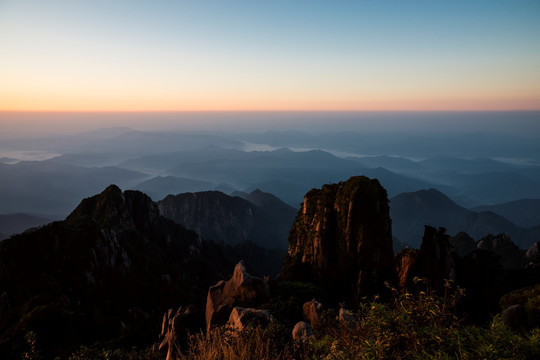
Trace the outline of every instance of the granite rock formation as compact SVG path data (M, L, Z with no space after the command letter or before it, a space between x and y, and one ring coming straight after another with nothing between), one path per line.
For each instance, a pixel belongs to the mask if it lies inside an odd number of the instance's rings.
M249 308L238 307L234 307L229 317L227 324L230 329L237 331L241 331L248 327L253 327L251 328L259 327L266 328L270 322L270 313L268 310Z
M310 323L313 328L319 324L323 309L323 305L319 302L314 299L310 301L303 304L303 312L304 316Z
M313 338L313 330L310 324L306 322L302 321L299 321L294 327L292 331L292 336L293 340L301 342L308 341L312 336Z
M159 346L159 351L166 354L166 360L175 360L181 353L181 347L187 344L188 330L196 328L198 319L197 311L194 306L183 307L181 306L175 313L171 308L163 317L162 328L160 336L161 342Z
M517 269L521 268L526 264L525 255L525 251L518 248L518 246L514 244L508 235L503 233L494 236L490 234L485 236L477 243L477 247L480 249L491 251L499 256L501 264L505 269Z
M198 233L204 238L234 246L249 241L268 249L286 249L289 230L294 220L296 210L281 201L272 195L259 191L255 191L250 194L238 193L246 198L230 196L218 191L204 191L206 192L188 193L168 196L157 203L161 214L185 227Z
M457 267L450 249L449 236L445 234L445 228L436 229L430 226L425 226L425 231L420 250L412 249L405 249L396 255L396 266L399 288L403 290L410 289L413 281L413 277L421 277L428 280L431 288L439 291L444 289L445 280L456 280Z
M268 299L270 295L268 284L262 279L251 275L247 272L243 261L240 261L235 267L232 277L227 281L222 280L208 290L206 306L206 321L207 329L217 325L223 325L227 322L234 307L238 306L245 307L255 307Z
M418 275L418 264L419 250L415 249L404 249L397 254L395 258L396 260L396 270L398 278L398 285L401 290L405 290L411 286L413 277Z
M318 285L331 297L338 301L356 301L362 296L379 292L383 287L384 281L393 279L395 275L394 259L387 193L377 180L359 176L336 184L325 185L320 189L314 189L305 194L304 201L291 230L289 238L289 248L283 265L282 278L287 279L312 282Z
M419 267L421 272L421 276L429 279L432 289L437 290L444 290L445 280L456 280L456 264L450 250L449 236L445 234L446 230L443 228L436 229L429 226L425 226L425 231L418 258Z

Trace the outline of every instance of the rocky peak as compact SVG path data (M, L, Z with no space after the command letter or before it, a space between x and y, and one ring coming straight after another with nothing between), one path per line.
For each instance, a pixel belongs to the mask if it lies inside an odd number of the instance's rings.
M232 245L236 245L246 241L255 226L255 206L247 201L238 197L231 197L218 191L206 191L204 192L179 194L174 196L170 195L158 202L159 210L163 216L172 220L183 226L196 232L205 238L211 239L217 242L223 242Z
M494 235L489 234L485 236L477 243L477 248L490 251L498 255L502 266L507 269L515 269L523 267L525 264L525 251L520 249L513 242L507 234L502 233L494 236Z
M420 250L412 249L405 249L396 255L397 270L399 281L399 287L404 290L409 288L410 289L413 283L413 278L417 276L427 279L432 289L437 291L444 290L445 280L456 280L456 264L453 256L450 250L451 246L449 242L449 237L446 233L446 229L442 228L436 229L430 226L425 226L425 230Z
M255 194L235 193L239 196L230 196L218 191L207 191L195 193L187 193L175 195L170 195L157 203L161 215L181 225L198 233L204 238L234 246L248 241L268 249L286 249L288 234L296 213L296 210L287 205L272 195L259 192Z
M377 180L359 176L336 184L325 185L320 189L313 189L305 195L303 204L292 227L289 238L289 247L282 273L284 277L296 280L313 281L338 300L353 300L361 296L379 291L385 280L393 278L395 273L390 220L387 193Z
M146 195L138 191L127 191L123 192L117 185L110 185L100 194L84 199L79 205L66 219L67 223L75 226L81 222L87 221L91 221L101 228L112 228L126 230L147 230L159 217L159 213L156 204Z
M426 277L430 280L432 288L436 290L442 290L444 287L444 280L456 280L456 265L450 250L450 246L449 237L446 233L446 229L442 228L436 229L430 226L425 226L425 230L419 254L419 261L422 272L422 276Z

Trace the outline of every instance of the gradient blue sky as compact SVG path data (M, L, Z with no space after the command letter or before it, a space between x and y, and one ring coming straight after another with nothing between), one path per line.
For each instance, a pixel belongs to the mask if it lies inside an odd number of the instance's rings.
M540 1L185 1L56 1L0 0L0 111L95 111L348 110L540 110Z

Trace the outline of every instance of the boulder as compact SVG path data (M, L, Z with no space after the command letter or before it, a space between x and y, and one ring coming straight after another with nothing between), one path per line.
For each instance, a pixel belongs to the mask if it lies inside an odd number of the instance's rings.
M524 306L520 305L514 305L505 309L502 313L501 317L503 324L511 329L516 332L524 332L527 327L527 315Z
M292 331L292 334L293 340L298 341L306 341L310 339L313 335L313 330L310 324L306 322L300 321L294 327Z
M270 297L270 293L268 285L263 279L251 275L247 272L243 261L240 261L235 267L232 277L227 281L220 281L209 289L207 297L206 310L206 324L208 329L216 325L224 325L228 320L233 308L237 306L246 307L255 307L265 301Z
M234 307L229 317L227 324L230 328L234 330L241 331L247 327L267 327L270 321L270 312L267 310L256 309L252 308Z
M303 312L305 317L310 323L312 327L316 326L319 324L322 313L323 307L323 305L319 302L314 299L310 301L303 304Z
M187 339L188 331L197 321L197 310L191 305L187 307L181 307L175 312L171 309L163 315L162 328L160 336L161 342L159 346L159 351L166 355L166 360L173 360L177 358L180 353L182 345L185 345Z
M341 307L338 314L339 318L339 321L347 325L351 325L354 323L355 319L353 315L351 315L351 311Z

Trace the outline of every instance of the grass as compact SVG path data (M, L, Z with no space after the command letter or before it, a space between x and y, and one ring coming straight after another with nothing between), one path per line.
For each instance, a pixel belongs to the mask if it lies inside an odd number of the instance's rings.
M224 327L212 329L206 333L191 334L188 340L189 345L178 358L182 360L214 359L219 360L249 360L278 359L289 360L402 359L504 359L527 360L540 359L540 329L536 328L525 334L514 333L502 323L500 316L495 316L486 327L467 325L455 314L455 306L464 292L447 282L447 292L439 297L427 289L416 294L400 293L391 288L394 295L393 301L383 303L378 298L363 302L353 314L355 319L347 323L339 320L334 310L329 310L324 313L319 326L315 328L315 336L306 343L295 343L290 337L292 329L274 320L267 329L253 328L238 332L231 332ZM98 350L90 348L82 348L70 358L76 360L152 360L166 358L153 350ZM30 351L25 354L27 359L38 353L35 348L36 338L29 337Z

